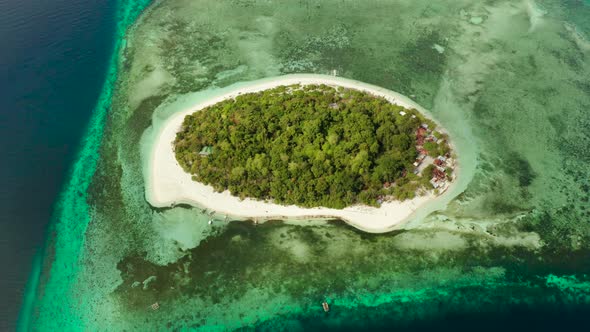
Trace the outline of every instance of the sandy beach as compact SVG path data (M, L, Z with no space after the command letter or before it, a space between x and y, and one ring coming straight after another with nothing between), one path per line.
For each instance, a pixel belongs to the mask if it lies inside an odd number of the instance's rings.
M251 199L242 200L230 194L227 190L221 193L215 192L213 187L193 181L190 174L186 173L177 162L173 149L173 142L185 116L229 98L234 98L241 94L261 91L283 85L300 84L304 85L315 84L323 84L361 90L383 97L395 104L408 108L414 108L430 118L424 109L408 98L400 94L375 86L356 81L324 75L288 75L238 85L195 105L174 113L163 122L156 130L153 143L149 148L146 168L144 172L146 187L146 199L153 207L168 207L180 204L188 204L209 209L218 214L223 214L238 218L255 218L261 221L271 219L295 219L338 218L363 231L374 233L381 233L393 230L419 214L424 215L423 207L428 203L430 212L442 207L429 204L435 201L448 201L449 190L440 195L429 194L401 202L397 201L383 203L379 208L358 205L343 209L317 208L303 208L293 205L287 206ZM455 167L455 177L459 168Z

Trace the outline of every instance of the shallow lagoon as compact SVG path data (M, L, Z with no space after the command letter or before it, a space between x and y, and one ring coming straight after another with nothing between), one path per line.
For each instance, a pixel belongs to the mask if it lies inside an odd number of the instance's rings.
M132 330L196 328L221 330L255 326L261 329L338 328L343 325L388 324L410 327L413 321L434 322L442 316L491 312L498 318L514 309L564 311L585 309L589 299L590 182L590 124L587 113L590 105L589 8L580 2L530 1L295 1L284 2L167 0L156 3L143 14L121 46L118 71L101 105L111 104L104 122L98 115L56 216L55 235L47 251L37 301L33 324L42 330L63 325L90 330ZM405 230L383 235L366 235L340 222L318 222L303 226L278 221L256 226L249 222L217 220L209 227L207 212L196 208L152 209L145 201L139 143L155 111L204 89L224 88L234 83L290 73L332 74L335 70L339 76L378 85L414 98L440 121L472 138L474 176L466 188L446 209L410 223ZM325 316L319 303L328 298L333 311ZM159 311L148 308L158 300ZM94 160L97 172L88 174Z

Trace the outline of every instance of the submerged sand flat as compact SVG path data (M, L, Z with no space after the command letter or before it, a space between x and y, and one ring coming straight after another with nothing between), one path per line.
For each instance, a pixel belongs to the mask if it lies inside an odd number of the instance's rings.
M145 173L146 189L146 200L155 207L169 207L179 204L187 204L207 208L218 213L240 218L275 219L283 219L338 218L361 230L376 233L391 231L410 219L429 202L443 203L437 205L431 204L428 213L444 207L454 194L451 189L437 196L431 192L410 200L385 202L378 208L361 205L356 205L342 209L322 208L304 208L293 205L287 206L248 198L243 200L230 194L228 190L216 192L212 186L193 181L190 174L184 171L176 159L172 146L177 133L180 129L185 116L229 98L234 98L240 94L256 92L273 88L279 86L297 84L305 85L316 84L323 84L361 90L383 97L392 103L408 108L414 108L425 114L424 109L408 98L398 93L375 86L352 80L330 76L329 75L289 75L255 81L231 88L226 92L215 95L190 107L175 113L168 118L158 130L149 158L148 169ZM455 167L455 178L457 173L457 167Z

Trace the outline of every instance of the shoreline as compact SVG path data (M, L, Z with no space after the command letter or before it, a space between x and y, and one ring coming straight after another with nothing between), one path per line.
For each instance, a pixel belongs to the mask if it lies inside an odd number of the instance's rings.
M229 98L234 98L241 94L256 92L284 85L301 84L301 85L322 84L360 90L386 99L390 102L406 108L414 108L440 126L439 131L448 132L427 111L405 96L383 88L360 82L326 75L298 74L283 76L238 84L220 90L224 92L199 101L192 105L172 114L164 120L159 128L155 128L154 139L147 153L147 164L144 169L147 202L154 207L172 207L179 204L186 204L212 210L216 214L223 214L231 217L263 220L278 219L324 219L329 218L340 219L352 226L363 231L373 233L384 233L396 229L414 217L428 203L439 201L448 196L457 181L459 166L454 164L453 180L443 194L435 195L431 192L410 200L385 202L379 208L362 205L354 205L343 209L321 208L304 208L294 205L280 205L248 198L243 200L230 194L228 190L218 193L212 187L192 180L192 175L185 172L176 160L173 148L173 142L181 126L185 116ZM453 152L459 154L450 137L449 144Z

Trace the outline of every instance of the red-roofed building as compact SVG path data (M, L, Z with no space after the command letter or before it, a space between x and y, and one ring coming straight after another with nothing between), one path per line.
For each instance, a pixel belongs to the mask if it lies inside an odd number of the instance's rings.
M433 171L433 175L437 180L444 179L446 176L445 172L440 170L441 169L435 168Z

